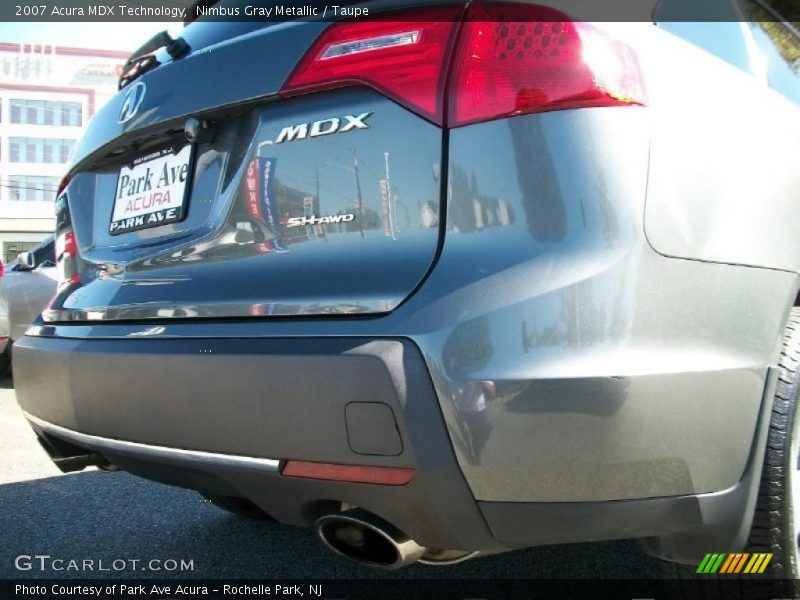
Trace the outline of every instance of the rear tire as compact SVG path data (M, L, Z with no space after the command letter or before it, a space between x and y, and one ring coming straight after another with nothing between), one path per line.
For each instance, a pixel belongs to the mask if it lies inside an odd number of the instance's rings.
M800 573L800 550L797 543L800 529L800 413L798 406L800 392L800 307L791 310L785 331L783 343L778 363L778 379L774 397L759 491L750 533L744 553L773 553L773 557L766 570L764 576L774 579L788 580L786 592L793 596L797 593L795 581ZM696 567L662 561L662 576L671 579L714 579L714 575L696 575ZM736 584L736 576L723 575L720 583Z
M767 572L777 578L796 579L800 571L798 567L798 535L800 531L800 466L798 462L798 449L800 442L800 412L798 408L800 392L800 308L793 308L789 317L778 365L778 379L772 409L772 413L758 498L747 548L751 552L773 552L774 556Z
M261 509L256 504L245 498L219 495L204 493L200 493L206 500L215 506L233 514L256 520L274 521L275 519Z

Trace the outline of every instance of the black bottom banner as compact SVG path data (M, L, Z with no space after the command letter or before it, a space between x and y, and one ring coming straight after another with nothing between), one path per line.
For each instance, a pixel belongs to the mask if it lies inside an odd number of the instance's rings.
M153 580L111 579L80 580L76 579L52 580L0 580L0 596L2 600L31 598L52 600L95 599L111 600L124 599L180 600L185 599L242 599L299 598L333 600L524 600L634 600L743 599L774 600L800 597L796 590L799 582L761 578L711 578L692 580L472 580L468 579L362 580Z

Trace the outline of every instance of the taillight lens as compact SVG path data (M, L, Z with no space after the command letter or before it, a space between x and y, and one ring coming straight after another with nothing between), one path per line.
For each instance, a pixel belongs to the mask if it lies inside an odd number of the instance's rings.
M527 113L572 108L645 104L638 62L631 49L588 23L571 22L565 14L547 7L506 3L472 4L459 25L460 6L397 12L395 21L379 20L335 23L326 29L298 65L281 92L284 96L349 85L368 85L437 124L450 127Z
M644 103L641 79L635 57L629 48L589 24L570 22L564 14L546 7L499 4L484 5L475 4L470 7L453 56L453 73L449 92L450 108L449 126L456 126L503 117L548 110Z
M395 15L395 20L364 20L336 23L327 28L304 57L286 83L280 94L286 96L355 84L369 86L438 124L443 124L443 96L446 62L451 50L455 30L463 7L455 7L404 11Z
M77 283L80 279L77 270L77 246L75 236L72 231L67 231L60 234L56 239L55 254L57 269L57 281L59 289L68 284L73 283Z

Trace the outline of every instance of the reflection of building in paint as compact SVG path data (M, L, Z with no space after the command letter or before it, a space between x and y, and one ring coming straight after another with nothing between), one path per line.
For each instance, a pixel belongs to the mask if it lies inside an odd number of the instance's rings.
M305 218L310 218L314 216L314 196L305 196L303 200L303 214ZM305 227L306 235L309 239L313 239L317 237L316 231L316 227L313 225L308 225Z
M420 219L423 227L430 228L437 227L439 222L439 216L437 208L431 202L427 202L420 207Z
M476 223L480 222L480 225L476 225L477 229L496 226L508 226L511 222L510 210L507 203L502 200L491 198L474 198L473 200L476 213Z
M29 249L54 230L54 196L70 152L86 124L98 108L116 93L119 74L127 56L126 52L32 44L0 43L0 242L3 261L10 261L18 253Z
M474 174L470 177L464 169L458 166L454 166L450 180L450 194L451 200L448 212L448 220L456 231L463 233L468 233L494 227L506 227L514 222L513 210L506 201L483 194L478 187Z
M390 184L388 179L380 179L379 184L382 213L382 219L384 234L392 239L396 239L394 210L391 194Z
M382 225L381 217L377 210L364 205L361 210L360 225L358 216L354 221L346 222L346 232L357 232L361 230L367 231L380 229ZM356 201L346 208L345 212L351 212L358 215L358 202Z

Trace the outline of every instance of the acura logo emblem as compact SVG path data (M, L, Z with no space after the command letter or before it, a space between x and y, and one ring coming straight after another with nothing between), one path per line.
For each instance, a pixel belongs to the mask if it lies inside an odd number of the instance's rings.
M128 90L119 113L118 122L123 123L127 122L136 115L145 95L146 87L143 82L137 82Z

